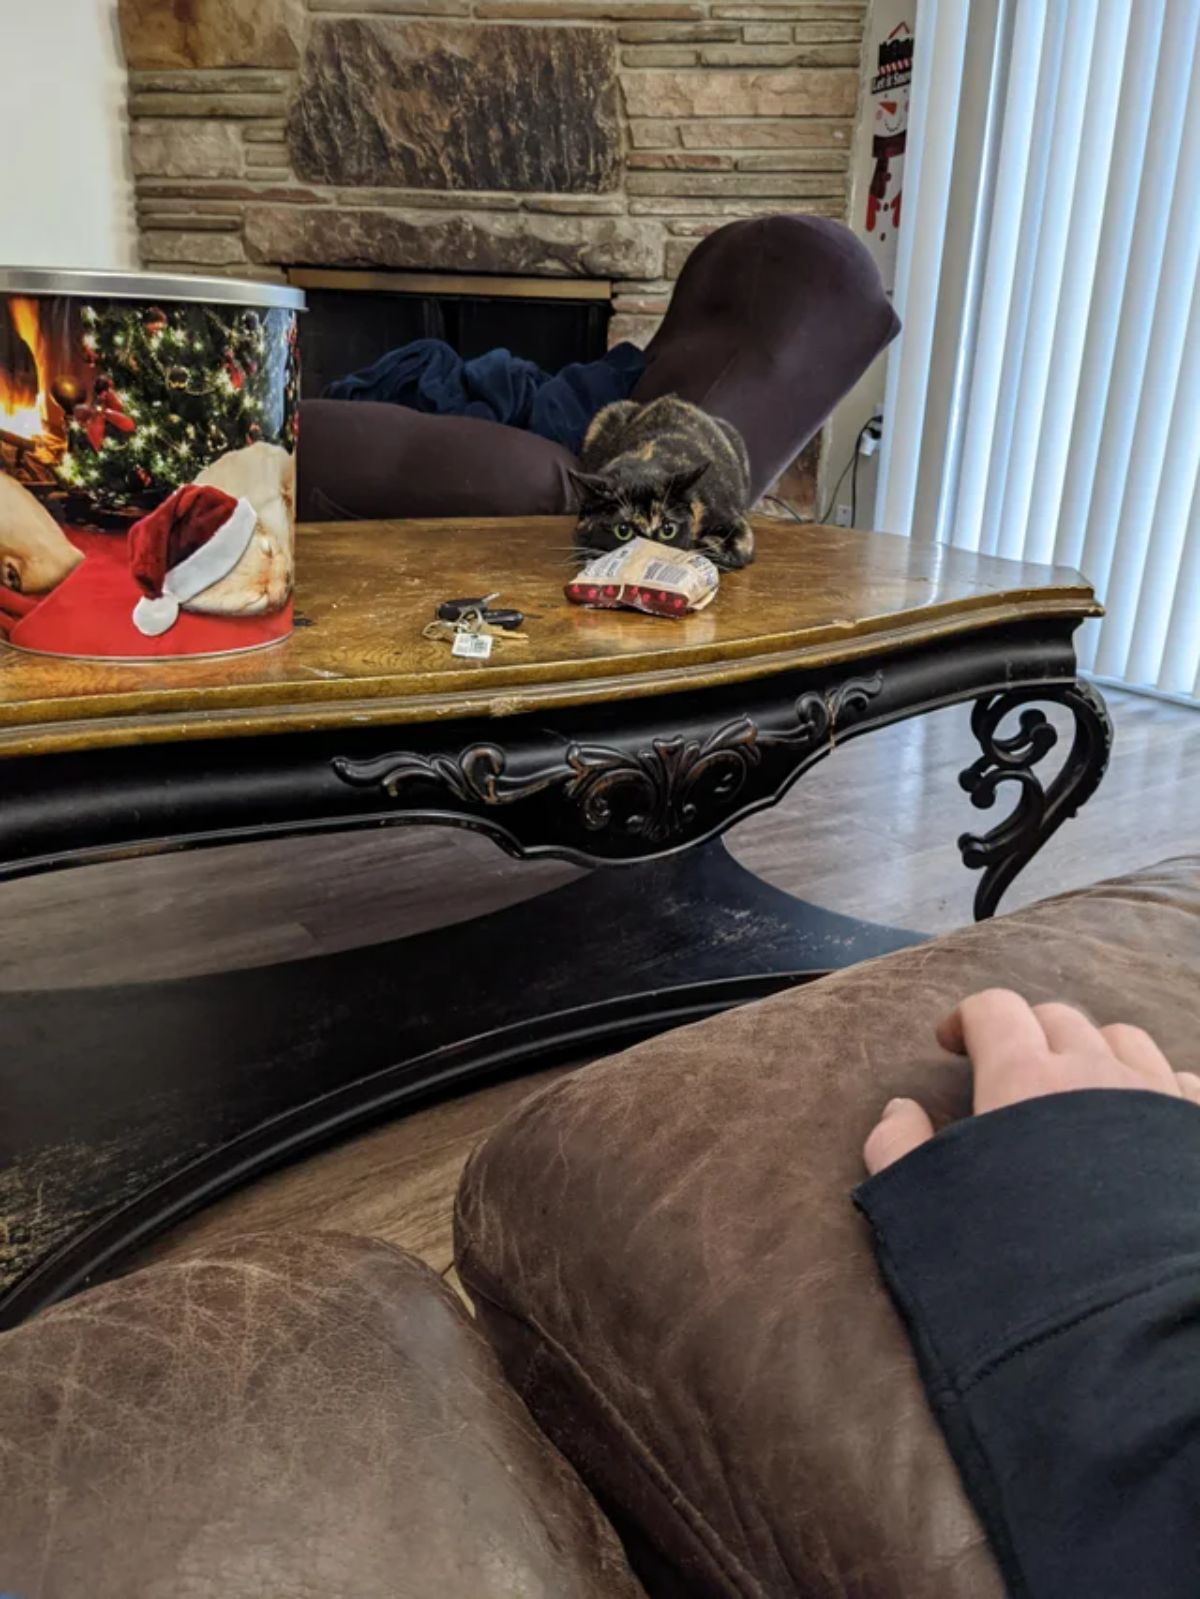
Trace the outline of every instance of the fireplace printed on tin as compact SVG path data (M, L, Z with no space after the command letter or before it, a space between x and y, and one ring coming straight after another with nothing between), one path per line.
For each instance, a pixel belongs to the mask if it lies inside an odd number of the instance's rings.
M260 304L184 298L188 280L146 280L142 297L41 291L0 280L0 640L35 653L128 660L227 653L275 643L290 632L294 550L294 480L299 384L296 314L303 302L297 292L236 285Z

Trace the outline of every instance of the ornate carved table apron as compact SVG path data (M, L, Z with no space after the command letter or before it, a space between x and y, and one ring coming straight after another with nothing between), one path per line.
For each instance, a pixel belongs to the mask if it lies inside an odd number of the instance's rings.
M1112 737L1102 700L1077 678L1072 633L1098 606L1080 576L852 530L761 525L757 564L725 579L716 605L685 622L571 608L563 601L570 523L543 522L335 524L300 531L298 603L308 623L281 647L229 660L132 666L0 656L0 872L6 878L124 855L331 829L432 821L483 830L516 856L554 855L605 868L515 907L395 943L255 970L118 987L4 995L0 1099L0 1308L9 1323L90 1280L160 1228L240 1182L327 1140L483 1077L658 1029L913 941L918 935L835 916L769 887L733 862L718 838L735 821L775 802L801 774L849 738L956 701L967 703L982 753L961 780L981 808L1010 790L1016 803L996 827L958 840L966 865L980 871L974 914L989 917L1009 882L1100 782ZM438 600L494 590L529 614L529 643L500 645L490 663L459 660L420 634ZM1057 733L1038 703L1068 708L1075 733L1052 779L1040 775Z

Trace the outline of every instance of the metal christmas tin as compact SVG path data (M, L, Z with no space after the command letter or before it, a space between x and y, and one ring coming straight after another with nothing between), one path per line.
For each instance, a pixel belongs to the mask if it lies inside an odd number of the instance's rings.
M294 496L299 374L296 321L305 301L297 290L232 280L0 269L0 638L15 648L52 655L130 660L222 654L276 643L291 632L294 559Z

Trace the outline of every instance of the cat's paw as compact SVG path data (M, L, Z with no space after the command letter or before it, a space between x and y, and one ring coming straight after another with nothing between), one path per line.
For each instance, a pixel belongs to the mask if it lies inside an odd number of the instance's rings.
M755 535L752 526L744 519L740 519L728 541L727 548L733 569L743 568L751 563L755 557Z
M702 538L698 546L699 552L707 556L723 571L732 571L742 569L753 561L755 553L755 538L753 529L745 519L741 519L731 528L711 531Z

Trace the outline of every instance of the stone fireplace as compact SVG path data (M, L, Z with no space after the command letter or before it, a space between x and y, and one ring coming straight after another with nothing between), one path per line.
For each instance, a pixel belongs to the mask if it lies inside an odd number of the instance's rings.
M731 218L789 209L843 217L865 7L859 0L119 0L128 67L140 248L146 266L302 281L307 268L490 276L522 280L587 280L611 301L610 339L647 340L664 311L673 281L698 240Z

